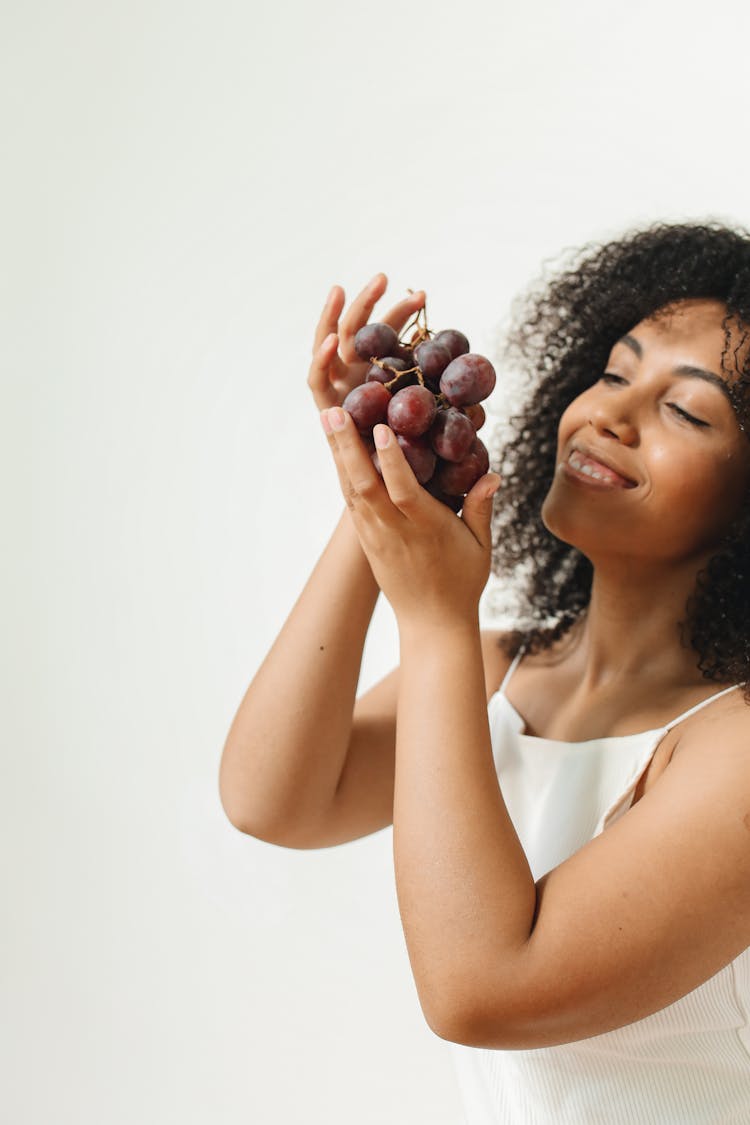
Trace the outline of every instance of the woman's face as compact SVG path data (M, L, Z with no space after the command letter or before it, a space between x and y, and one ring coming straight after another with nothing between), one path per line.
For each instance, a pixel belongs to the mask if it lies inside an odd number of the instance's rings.
M594 561L605 555L632 556L646 559L685 560L702 555L715 545L739 510L750 479L750 446L726 393L727 378L720 369L725 340L722 322L726 309L720 301L697 298L679 303L666 319L644 319L612 347L606 367L593 384L567 407L558 426L557 469L541 510L544 524L559 538L574 545ZM728 357L742 338L735 330Z

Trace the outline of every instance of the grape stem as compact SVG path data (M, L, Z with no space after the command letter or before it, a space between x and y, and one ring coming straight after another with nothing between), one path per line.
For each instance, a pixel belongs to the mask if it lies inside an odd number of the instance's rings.
M406 375L416 374L419 385L425 386L423 374L419 366L414 366L416 367L409 368L401 372L397 372L394 378L385 384L386 389L390 392L392 387L396 386L399 380ZM385 368L389 370L394 370L391 368Z
M398 371L383 360L371 356L370 363L379 367L383 370L393 373L393 378L388 382L384 384L385 388L390 392L392 387L396 385L401 378L406 375L416 374L417 379L420 385L424 386L424 379L422 371L418 365L408 368L403 371Z
M426 308L426 297L425 302L412 319L403 329L399 337L399 344L413 349L420 343L432 337L434 333L427 327ZM395 372L393 367L387 364L383 360L372 357L370 362L389 372L394 372L394 377L383 386L392 394L392 388L396 387L403 376L416 374L419 385L425 387L424 377L420 367L416 365L401 372ZM448 406L449 402L441 391L435 397L438 408ZM413 327L415 330L410 341L405 346L405 339L408 333ZM408 293L413 293L413 289L408 289Z
M417 329L408 345L412 347L429 338L434 334L427 326L426 311L426 297L423 305L412 319L404 328L399 339L402 343L409 330L413 327ZM419 324L421 318L423 323ZM411 293L414 290L407 290Z

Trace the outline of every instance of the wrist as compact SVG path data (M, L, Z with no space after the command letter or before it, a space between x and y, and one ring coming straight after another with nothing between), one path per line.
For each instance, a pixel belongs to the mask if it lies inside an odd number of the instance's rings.
M374 576L368 559L363 549L349 509L345 507L331 537L336 541L338 550L342 552L349 563L365 576L375 591L375 597L380 591L378 584Z
M464 639L470 643L480 637L479 606L472 610L461 613L440 611L433 615L425 614L397 617L399 638L402 651L413 649L418 652L430 648L452 644Z

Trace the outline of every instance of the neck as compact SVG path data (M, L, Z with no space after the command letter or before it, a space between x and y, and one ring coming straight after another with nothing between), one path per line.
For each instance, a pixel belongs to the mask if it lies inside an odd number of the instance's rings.
M582 684L593 690L612 680L626 678L703 683L703 678L697 667L697 652L682 642L680 624L687 617L686 602L695 589L697 575L709 557L705 555L676 566L673 560L666 564L633 560L610 560L594 566L591 601L579 627L574 630L576 638L575 646L580 658Z

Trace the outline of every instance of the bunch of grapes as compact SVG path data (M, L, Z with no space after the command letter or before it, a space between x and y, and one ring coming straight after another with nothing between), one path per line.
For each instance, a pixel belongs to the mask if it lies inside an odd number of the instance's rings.
M490 395L496 383L496 372L487 358L471 352L467 336L453 328L432 334L422 317L422 309L399 337L392 327L381 323L368 323L356 333L354 344L358 357L371 363L364 383L353 389L342 402L368 447L377 471L381 471L371 431L376 424L385 423L391 428L406 459L420 484L433 496L459 513L466 493L489 468L489 453L477 434L487 418L480 403ZM414 328L409 342L404 338Z

